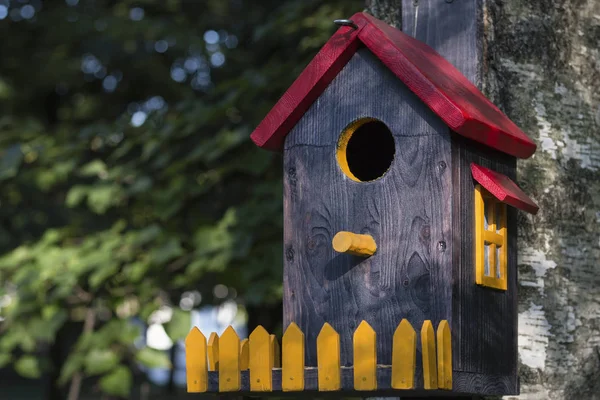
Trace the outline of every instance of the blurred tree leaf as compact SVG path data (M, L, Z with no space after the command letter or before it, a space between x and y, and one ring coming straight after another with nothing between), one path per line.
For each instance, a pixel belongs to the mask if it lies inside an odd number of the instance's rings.
M173 342L184 339L190 331L191 323L191 317L190 312L184 311L180 309L177 308L173 309L173 314L170 321L166 323L164 327L167 334Z
M155 368L171 368L171 364L168 356L166 352L145 347L139 351L136 355L136 360L146 367Z
M107 350L94 350L90 351L85 359L85 368L86 374L91 375L96 375L103 374L112 370L119 364L119 358L113 351L105 349Z
M99 381L100 388L109 395L124 397L128 398L131 390L133 377L130 370L124 366L118 366L115 370L104 376Z
M8 363L24 376L32 377L48 371L46 365L61 371L57 383L67 384L77 371L105 393L127 398L140 364L169 367L165 353L136 346L152 312L166 306L173 309L173 317L164 327L173 341L183 339L190 329L190 313L177 308L184 292L199 291L204 305L224 301L212 295L215 284L227 285L240 303L255 305L281 302L282 274L282 156L256 148L248 136L336 28L331 20L351 15L363 7L363 0L301 1L161 1L93 2L44 1L30 20L21 17L22 2L9 2L7 17L0 22L0 185L0 364ZM61 366L48 356L70 349Z
M15 368L18 373L23 376L30 379L39 378L41 374L40 368L37 359L33 356L21 356L15 363Z

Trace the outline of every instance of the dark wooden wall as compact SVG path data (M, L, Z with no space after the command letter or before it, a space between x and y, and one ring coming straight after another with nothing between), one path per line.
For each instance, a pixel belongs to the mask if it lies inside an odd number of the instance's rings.
M453 310L454 318L453 333L454 369L460 371L508 376L516 386L517 362L517 234L516 208L507 206L508 252L508 286L505 292L475 285L474 250L473 240L474 228L474 183L469 164L473 162L501 173L516 181L516 159L455 135L452 139L452 146L454 197L453 218L456 222L454 226L454 267Z
M436 327L439 320L452 318L451 302L452 258L451 222L452 204L451 172L452 166L450 137L446 126L367 50L361 48L286 138L284 158L284 245L285 259L284 282L284 329L293 320L306 334L306 364L316 366L316 338L324 322L329 322L341 336L342 365L352 365L352 335L359 323L366 319L376 331L378 364L391 364L392 335L402 318L407 318L418 331L425 319L432 319ZM369 116L379 119L390 128L396 142L396 154L391 168L381 179L371 182L355 182L346 177L338 166L335 156L337 140L343 129L356 118ZM372 234L379 248L374 256L365 259L334 253L331 244L332 237L340 230Z

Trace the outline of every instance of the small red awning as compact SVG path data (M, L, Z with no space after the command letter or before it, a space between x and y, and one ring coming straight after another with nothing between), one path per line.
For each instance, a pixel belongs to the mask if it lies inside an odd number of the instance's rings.
M519 209L535 215L540 209L509 177L471 162L471 169L473 178L495 197L500 201Z

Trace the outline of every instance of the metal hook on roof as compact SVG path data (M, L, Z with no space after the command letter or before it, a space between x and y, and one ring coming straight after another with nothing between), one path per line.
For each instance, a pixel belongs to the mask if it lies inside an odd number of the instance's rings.
M353 28L353 29L357 29L358 27L352 20L346 19L337 19L333 21L335 22L334 23L339 26L349 26Z

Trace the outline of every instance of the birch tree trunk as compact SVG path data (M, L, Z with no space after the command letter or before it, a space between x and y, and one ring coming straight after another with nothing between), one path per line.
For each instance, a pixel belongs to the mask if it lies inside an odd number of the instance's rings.
M483 61L480 85L488 97L497 105L539 145L534 157L518 162L518 184L539 203L541 209L536 217L519 213L519 347L521 391L520 399L600 399L600 53L600 0L482 0ZM367 11L395 26L401 27L401 0L367 0Z

